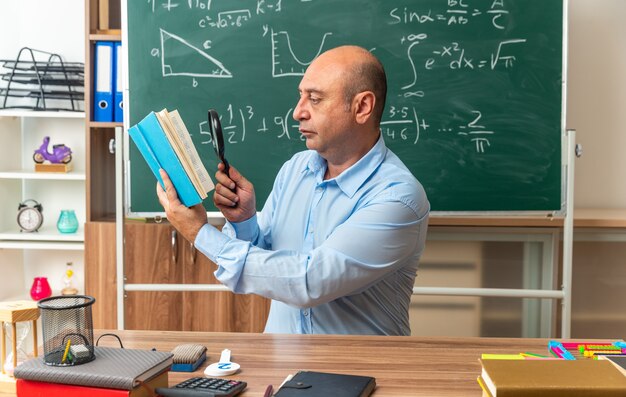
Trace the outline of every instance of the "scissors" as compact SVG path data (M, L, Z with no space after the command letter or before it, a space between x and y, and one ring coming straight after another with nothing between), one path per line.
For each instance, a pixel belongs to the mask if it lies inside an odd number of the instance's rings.
M220 160L224 165L224 173L229 176L229 171L230 167L228 162L224 156L225 150L224 140L223 135L221 124L217 111L213 109L208 109L208 122L212 140L213 146L216 154Z

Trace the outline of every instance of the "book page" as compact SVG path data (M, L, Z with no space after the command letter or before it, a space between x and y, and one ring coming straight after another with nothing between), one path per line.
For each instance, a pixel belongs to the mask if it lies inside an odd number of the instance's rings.
M199 195L203 199L207 197L206 191L204 192L202 184L197 176L193 166L191 164L191 160L180 140L167 110L163 109L162 111L155 113L160 124L166 136L184 169Z
M175 131L180 139L184 149L190 158L191 164L203 188L203 192L208 193L214 189L214 184L202 162L198 153L191 139L191 137L184 123L177 110L175 110L169 113L171 121L175 128Z

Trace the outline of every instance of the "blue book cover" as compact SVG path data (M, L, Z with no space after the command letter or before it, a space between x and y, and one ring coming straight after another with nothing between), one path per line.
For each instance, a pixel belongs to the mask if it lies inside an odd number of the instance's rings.
M164 169L167 173L172 181L180 199L183 204L188 207L201 203L202 199L196 190L164 133L155 113L152 112L136 125L129 129L129 134L135 144L148 164L153 173L161 185L164 185L159 173L160 168Z

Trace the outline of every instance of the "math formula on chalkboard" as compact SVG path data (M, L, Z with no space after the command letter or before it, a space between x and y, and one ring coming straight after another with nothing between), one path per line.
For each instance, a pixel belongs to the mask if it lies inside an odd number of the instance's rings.
M563 1L491 0L358 1L354 0L153 0L145 2L128 1L128 38L129 106L131 126L151 111L165 108L178 109L186 121L196 144L207 148L203 159L210 170L216 168L216 161L210 154L211 140L205 116L209 107L219 111L231 162L256 183L261 204L269 192L278 168L296 152L306 149L292 115L297 101L297 86L308 65L323 51L344 44L362 45L383 62L388 76L388 96L380 130L388 147L399 155L425 187L435 211L492 211L559 210L561 205L561 136L563 129ZM131 200L134 212L159 210L158 203L146 197L140 175L150 175L139 161L132 161L137 154L131 149Z

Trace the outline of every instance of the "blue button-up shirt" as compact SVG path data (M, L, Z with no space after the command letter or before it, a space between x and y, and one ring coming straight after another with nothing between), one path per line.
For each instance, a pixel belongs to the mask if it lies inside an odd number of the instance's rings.
M284 164L276 178L272 191L262 211L244 222L225 225L222 232L207 224L200 231L194 244L197 248L218 265L214 276L235 293L252 293L273 299L265 331L272 333L313 333L410 335L408 311L419 259L425 244L429 205L423 188L397 156L387 149L381 136L373 148L355 164L333 179L323 180L327 162L314 151L299 152Z

